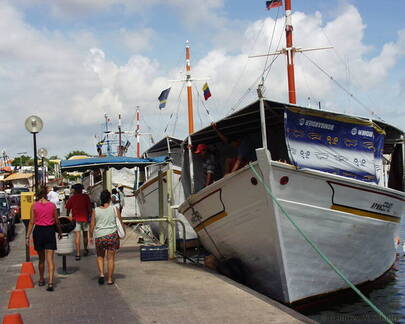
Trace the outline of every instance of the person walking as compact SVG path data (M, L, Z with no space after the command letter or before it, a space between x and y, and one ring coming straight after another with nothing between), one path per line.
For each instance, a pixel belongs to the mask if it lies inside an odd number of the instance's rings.
M80 184L76 184L72 186L73 191L73 195L71 196L66 204L66 216L69 217L70 210L72 210L72 219L76 222L76 226L74 230L75 234L75 241L76 253L75 260L78 261L81 259L80 248L81 236L81 232L83 232L84 257L89 254L88 245L88 239L89 219L92 211L92 207L90 199L88 195L83 193L83 186Z
M120 197L118 192L116 188L113 188L111 192L112 193L111 196L112 205L118 209L120 209Z
M59 196L57 192L57 187L52 187L54 188L50 188L50 190L47 195L47 199L51 202L54 203L56 208L58 218L60 215L60 203Z
M120 244L119 236L117 230L117 221L122 222L121 216L118 208L111 206L111 195L108 190L104 190L100 195L101 206L93 209L90 227L90 240L92 244L95 239L95 243L97 258L97 265L99 273L99 277L98 282L100 285L104 284L104 264L105 256L107 256L108 270L107 284L111 285L114 284L113 276L115 265L115 258L116 252L119 248Z
M45 286L45 280L44 275L45 269L45 258L46 258L48 270L48 284L47 291L53 291L55 266L54 259L54 252L57 248L55 230L55 225L58 232L58 238L62 239L62 233L57 214L55 205L47 200L47 188L44 186L40 188L38 195L38 200L31 206L31 214L26 237L26 244L28 247L31 234L33 233L34 248L37 252L39 257L38 268L40 277L38 284L40 286Z

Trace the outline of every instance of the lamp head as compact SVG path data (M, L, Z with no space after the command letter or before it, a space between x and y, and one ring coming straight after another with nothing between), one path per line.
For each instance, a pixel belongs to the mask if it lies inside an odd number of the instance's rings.
M25 127L28 132L33 133L38 133L42 130L43 126L43 123L40 117L33 115L32 115L25 120Z

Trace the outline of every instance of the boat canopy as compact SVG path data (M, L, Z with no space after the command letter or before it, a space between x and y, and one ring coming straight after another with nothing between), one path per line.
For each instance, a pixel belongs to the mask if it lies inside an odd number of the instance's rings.
M129 168L144 166L156 163L161 163L167 160L165 156L161 157L149 158L144 159L131 157L120 157L111 156L107 157L100 157L83 159L73 160L61 160L61 170L70 172L73 171L78 171L82 172L87 170L102 169L107 169L112 168L116 169Z
M299 168L315 169L365 181L379 183L381 178L383 155L388 154L397 156L396 164L400 165L403 154L404 132L399 129L384 122L362 117L297 106L268 100L264 100L267 138L268 142L265 146L270 150L272 160L287 162ZM261 140L260 104L258 100L236 112L216 122L216 127L229 141L236 138L242 138L256 139L256 147L263 147ZM191 135L191 142L194 148L199 144L205 144L209 146L211 151L215 152L221 165L223 162L221 140L213 127L208 126ZM405 177L403 165L394 173L402 179ZM199 163L195 160L194 168L198 178ZM188 156L184 155L183 165L189 165ZM389 187L403 188L403 184L397 184ZM184 139L183 146L187 147L188 140ZM389 178L394 179L393 171Z
M177 166L181 166L182 153L181 146L182 140L168 136L163 138L148 149L144 152L142 156L146 158L154 158L160 156L167 156L171 160L173 164Z
M156 153L157 152L168 151L168 146L169 144L171 149L176 148L180 148L182 141L182 140L175 138L167 136L162 139L158 142L153 145L144 152L144 154Z
M264 100L267 130L273 126L278 122L276 117L284 119L284 112L287 108L296 109L317 115L327 114L330 118L333 116L337 119L345 119L357 123L371 123L385 132L384 145L384 154L391 154L394 150L394 146L403 142L404 131L397 128L384 122L361 117L347 115L323 110L301 107L294 105L267 100ZM249 105L226 117L216 122L217 128L226 136L230 138L248 133L260 132L260 122L259 99ZM218 137L212 126L208 126L198 131L191 135L192 142L194 146L203 143L208 144L218 142ZM272 141L268 131L268 141ZM187 145L187 138L182 142Z

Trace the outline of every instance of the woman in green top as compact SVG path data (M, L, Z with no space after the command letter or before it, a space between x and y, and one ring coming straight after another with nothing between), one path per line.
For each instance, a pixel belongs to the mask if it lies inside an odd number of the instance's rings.
M111 205L111 195L109 191L105 190L100 195L101 206L93 209L90 227L90 239L92 243L95 238L95 242L97 257L97 264L99 272L99 278L98 280L99 284L104 284L104 260L107 250L108 274L107 284L111 285L114 284L113 275L115 263L115 254L117 249L118 251L120 244L120 240L117 232L116 217L123 224L119 210Z

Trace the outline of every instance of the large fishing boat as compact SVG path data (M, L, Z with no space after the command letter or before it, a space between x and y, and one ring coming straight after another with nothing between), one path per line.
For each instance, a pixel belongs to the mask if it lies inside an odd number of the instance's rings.
M185 147L195 147L199 144L206 144L222 166L228 158L222 138L238 139L245 150L255 150L256 156L250 163L207 186L204 185L203 160L194 153L184 154L182 180L186 199L179 209L192 225L205 248L221 261L232 260L240 281L261 292L284 303L292 304L347 288L347 284L326 264L295 228L296 224L345 276L356 285L374 280L384 274L393 265L396 256L395 239L399 234L401 216L405 213L404 132L384 122L350 115L296 106L293 66L294 48L292 44L291 1L285 0L287 48L286 50L289 78L289 104L264 99L259 85L259 100L205 128L189 136L184 142Z

